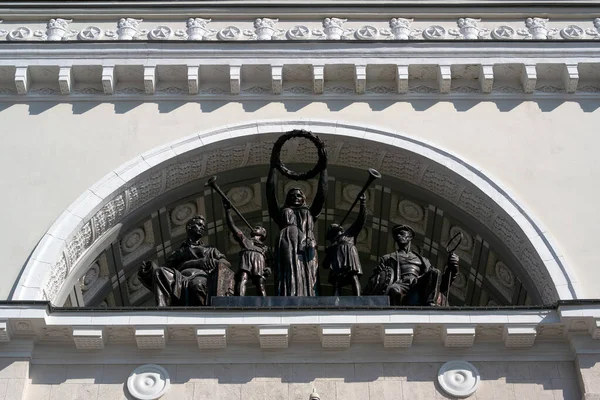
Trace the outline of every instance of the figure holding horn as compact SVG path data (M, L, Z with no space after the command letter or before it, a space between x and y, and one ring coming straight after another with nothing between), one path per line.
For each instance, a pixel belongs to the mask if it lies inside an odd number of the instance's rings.
M225 198L223 202L226 214L226 218L227 224L240 248L240 254L239 269L235 279L235 296L245 296L247 283L250 278L256 287L257 291L260 296L266 296L265 279L272 274L269 265L272 258L268 247L264 243L267 233L265 229L261 226L255 226L251 230L249 239L235 224L231 212L232 206L229 200Z
M237 296L245 296L248 281L251 280L255 284L257 291L260 296L266 296L265 280L271 273L270 265L272 258L269 248L264 244L267 234L266 230L261 226L252 226L243 216L237 208L233 206L229 198L225 195L216 182L216 177L212 177L206 182L205 186L209 186L218 194L222 197L225 211L227 224L234 238L241 248L239 255L240 256L239 269L235 277L235 285L234 294ZM242 220L250 229L250 237L247 237L234 223L231 210L235 211Z
M360 296L361 292L360 278L363 273L356 245L356 239L358 235L363 228L366 220L366 197L363 192L360 196L360 207L359 214L355 222L345 231L342 225L334 224L330 225L327 232L327 239L331 244L326 248L323 268L330 270L328 282L333 286L333 296L340 296L342 287L351 284L353 295Z
M366 198L365 193L370 185L376 180L381 178L381 174L374 169L368 169L369 177L339 225L335 224L330 225L327 232L327 240L332 244L326 248L326 253L323 268L330 270L329 279L329 283L333 285L333 296L340 296L342 287L350 284L352 287L353 295L360 296L361 292L360 278L362 274L362 269L356 246L356 239L358 235L363 228L366 220ZM360 199L360 207L359 214L355 222L346 231L342 226Z
M272 151L270 169L266 185L266 195L270 217L280 227L280 232L276 242L275 257L275 278L276 294L280 296L317 296L318 268L317 245L314 234L314 228L315 220L319 215L325 202L328 187L326 166L327 160L324 144L318 137L307 131L295 130L282 135L276 142ZM319 154L319 160L316 166L309 172L300 174L290 171L280 160L280 153L283 145L288 139L300 137L310 140L316 147ZM300 188L293 188L288 191L284 205L280 206L277 201L275 174L277 169L285 176L294 180L308 180L319 174L318 188L312 205L306 204L306 197Z

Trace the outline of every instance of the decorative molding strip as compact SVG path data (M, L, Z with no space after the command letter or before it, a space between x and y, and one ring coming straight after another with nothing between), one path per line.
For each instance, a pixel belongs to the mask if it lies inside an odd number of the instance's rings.
M486 41L507 40L561 40L568 41L599 38L598 29L600 18L553 22L549 18L531 17L503 22L497 26L497 22L464 16L452 22L437 18L418 20L396 15L377 20L356 22L348 19L331 16L322 20L290 21L278 18L260 17L245 21L214 18L193 17L174 24L172 19L148 22L127 16L116 21L104 19L77 20L60 18L52 18L45 24L15 21L3 24L9 29L0 30L0 38L10 41L84 41L110 40L129 41L135 40L186 41L227 41L246 40L269 41L327 40L360 41L413 40L482 40Z
M517 350L540 346L566 344L573 337L588 340L597 339L600 325L597 319L590 325L590 311L597 313L600 309L598 305L567 309L505 309L461 311L432 308L428 311L417 309L357 310L277 310L260 311L226 310L228 324L223 325L224 311L210 308L198 313L179 313L173 318L173 310L88 310L65 311L32 305L1 305L0 310L0 341L18 344L25 339L56 345L74 345L81 350L108 350L113 344L120 346L125 343L141 349L164 349L170 346L178 346L183 342L194 343L194 333L200 349L225 349L231 345L235 350L241 346L259 348L286 349L293 341L319 343L325 348L342 349L354 346L352 339L352 330L360 330L359 347L367 343L382 348L420 348L425 342L443 349L451 355L454 347L471 347L474 353L478 348L487 353L491 346L506 346ZM407 321L406 324L389 324L391 320ZM166 336L179 338L167 344ZM160 327L153 325L160 321L165 323ZM259 340L252 340L255 332ZM228 341L228 329L231 336Z
M168 99L190 99L197 98L230 99L230 95L266 99L278 96L292 98L341 97L365 96L382 99L396 99L400 96L429 97L440 99L439 95L475 98L489 98L490 94L503 97L523 97L529 95L573 99L573 95L597 97L600 92L600 82L595 79L599 66L600 49L584 54L573 53L580 63L565 63L566 56L555 57L549 53L543 61L534 55L528 57L524 54L501 58L486 57L484 49L479 56L454 57L438 56L433 64L421 64L422 59L391 58L374 60L375 54L349 60L351 54L333 59L321 58L321 52L302 55L302 61L311 64L293 64L290 58L264 58L271 71L270 79L257 77L264 66L260 61L260 50L252 61L240 56L227 66L215 65L212 59L179 60L180 64L172 64L174 59L148 58L137 63L127 62L119 56L98 61L88 57L78 59L57 57L47 62L45 53L35 60L9 60L10 52L4 53L0 50L0 72L14 73L14 82L4 82L0 97L6 101L27 94L27 100L52 100L63 101L84 100L113 101L121 98L142 99L152 96ZM59 70L54 82L33 78L52 69ZM201 71L216 79L200 81ZM242 80L242 69L247 71L252 80ZM312 88L307 84L312 69ZM436 56L437 50L428 52L432 59ZM377 70L379 74L369 74L369 70ZM101 70L101 75L89 71ZM348 73L349 66L354 72Z

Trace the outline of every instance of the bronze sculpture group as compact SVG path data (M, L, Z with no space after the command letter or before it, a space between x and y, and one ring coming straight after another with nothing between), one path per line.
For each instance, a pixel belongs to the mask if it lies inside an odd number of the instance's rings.
M295 130L281 136L274 145L266 185L266 193L269 215L279 229L273 253L265 243L267 232L262 226L251 226L216 184L216 177L211 178L206 184L222 197L227 226L240 247L240 258L238 272L234 274L228 261L217 249L201 242L207 223L202 216L192 218L186 225L187 238L180 248L172 253L162 268L150 262L143 263L138 273L142 283L153 292L158 306L199 306L208 305L212 296L245 296L249 280L255 285L259 296L266 296L265 281L273 274L276 296L319 296L319 262L314 227L325 203L328 191L327 158L324 144L318 137L307 131ZM365 288L361 290L360 278L363 273L356 241L365 223L367 215L365 192L373 181L381 177L377 171L370 169L368 180L340 224L330 224L326 236L328 243L321 267L329 271L328 281L333 287L332 296L340 296L343 287L350 286L354 296L367 295L387 295L392 305L409 305L432 306L441 304L458 272L459 257L451 250L447 249L449 255L446 267L443 273L433 267L427 259L410 248L415 232L407 225L397 225L391 230L398 250L381 257ZM313 169L301 174L291 171L280 160L281 149L286 141L297 136L312 141L318 151L319 161ZM283 205L279 204L276 194L276 171L290 179L307 180L318 176L318 186L312 204L307 204L306 197L300 188L288 189ZM354 223L347 230L342 225L358 201L360 202L359 213ZM240 217L251 231L246 236L234 223L232 210Z

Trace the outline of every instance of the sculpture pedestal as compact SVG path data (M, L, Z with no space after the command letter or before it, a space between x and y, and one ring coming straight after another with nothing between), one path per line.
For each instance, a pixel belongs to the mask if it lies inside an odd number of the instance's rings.
M211 305L217 307L231 307L235 308L239 307L260 308L295 308L346 307L350 308L371 307L385 307L389 306L389 296L334 296L296 297L274 296L261 297L259 296L245 296L241 297L235 296L228 296L226 297L216 296L211 298Z

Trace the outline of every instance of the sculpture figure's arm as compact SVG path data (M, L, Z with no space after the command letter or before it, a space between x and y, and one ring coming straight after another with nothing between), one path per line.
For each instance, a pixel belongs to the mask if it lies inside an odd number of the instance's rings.
M357 218L353 224L349 227L345 234L352 237L356 238L360 232L363 228L366 221L366 198L364 194L360 197L360 207L359 214Z
M225 200L223 203L225 208L226 220L228 226L230 230L233 234L235 240L242 246L244 235L242 231L235 225L231 211L231 204Z
M319 216L325 203L327 195L328 189L328 177L327 170L323 169L320 173L317 191L316 195L310 208L310 212L315 220Z
M281 216L281 212L280 207L277 200L276 193L276 189L275 166L271 165L268 176L266 184L266 195L268 207L269 214L272 220L280 227Z

